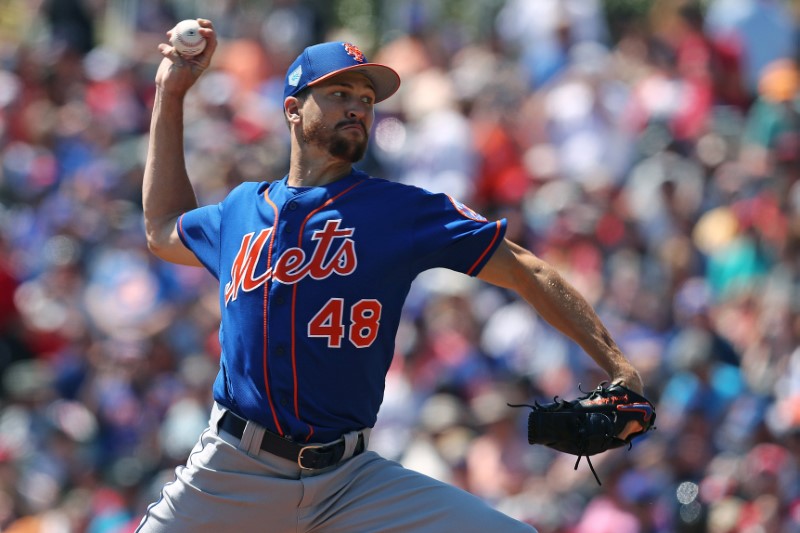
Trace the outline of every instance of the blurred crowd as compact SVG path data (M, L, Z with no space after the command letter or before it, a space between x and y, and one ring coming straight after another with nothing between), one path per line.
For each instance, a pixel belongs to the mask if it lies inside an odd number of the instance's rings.
M288 137L281 106L284 69L304 46L324 40L353 40L374 60L396 67L404 81L398 95L378 106L370 152L360 167L373 175L449 193L490 218L507 217L510 237L555 265L589 300L643 376L647 394L658 406L657 430L633 445L592 459L603 486L598 486L584 460L526 444L526 410L507 406L574 396L605 378L591 360L511 293L447 271L431 270L416 280L406 306L372 448L413 468L467 489L544 533L800 533L800 88L797 2L776 0L651 0L306 1L0 0L0 530L10 533L130 533L206 425L219 355L217 288L207 271L166 264L148 253L144 238L140 188L160 41L178 19L210 17L222 40L213 64L186 101L186 164L202 205L218 201L238 182L281 179L288 167Z

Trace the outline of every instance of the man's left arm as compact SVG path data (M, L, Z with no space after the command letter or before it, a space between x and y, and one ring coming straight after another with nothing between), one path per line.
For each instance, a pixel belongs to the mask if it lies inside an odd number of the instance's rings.
M549 264L531 252L505 239L478 275L480 279L498 286L514 290L530 304L544 320L575 341L609 376L613 383L621 383L638 393L644 392L640 375L623 354L593 309L582 295Z

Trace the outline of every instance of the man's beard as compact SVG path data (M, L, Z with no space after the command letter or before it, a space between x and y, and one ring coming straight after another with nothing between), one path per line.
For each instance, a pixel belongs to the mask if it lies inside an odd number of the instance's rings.
M308 126L308 128L303 130L302 139L307 144L312 144L327 150L329 154L336 158L348 161L354 163L360 160L364 157L368 143L368 135L365 129L363 140L357 140L349 138L343 135L338 131L338 127L345 125L340 123L331 131L319 123L315 123Z

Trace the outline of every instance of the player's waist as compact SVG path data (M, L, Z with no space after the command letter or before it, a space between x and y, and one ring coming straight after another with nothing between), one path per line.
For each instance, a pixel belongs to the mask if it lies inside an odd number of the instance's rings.
M248 420L217 404L215 407L222 411L217 418L216 427L217 431L223 431L240 440L245 433L249 424L258 429L257 435L263 433L259 447L262 450L297 464L302 470L321 470L335 465L366 450L368 445L370 428L351 432L344 436L331 442L321 443L300 443L281 436L267 429L255 422Z

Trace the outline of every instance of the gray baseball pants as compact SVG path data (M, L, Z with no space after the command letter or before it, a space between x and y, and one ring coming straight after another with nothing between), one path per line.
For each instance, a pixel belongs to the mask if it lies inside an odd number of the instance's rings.
M209 426L201 435L186 464L176 469L176 479L164 486L160 499L148 507L136 533L221 533L230 532L303 533L319 532L332 533L448 533L537 533L534 528L514 520L487 505L484 501L460 489L403 467L372 452L366 451L325 470L305 472L295 463L261 450L260 444L264 429L249 421L241 440L216 428L224 409L214 404ZM346 448L350 456L355 444Z

